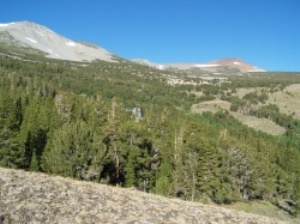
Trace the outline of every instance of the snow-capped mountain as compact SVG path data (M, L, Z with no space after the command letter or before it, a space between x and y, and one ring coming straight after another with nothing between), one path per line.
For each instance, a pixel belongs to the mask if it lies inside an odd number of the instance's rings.
M41 25L26 21L20 22L4 24L0 24L0 43L10 45L38 50L44 53L46 57L57 59L75 61L90 61L97 60L110 61L110 62L114 61L114 55L108 51L100 47L82 43L74 41L70 39L64 37L52 31L46 27Z
M238 71L242 73L249 72L263 72L266 70L257 67L248 63L244 61L239 58L224 58L226 59L221 59L219 60L202 63L177 63L165 64L164 67L166 69L170 68L182 70L186 70L193 69L197 68L205 71L214 72L221 72L227 69L227 70Z
M145 59L137 59L131 60L134 62L145 65L150 67L154 67L159 69L170 70L182 70L182 71L194 69L199 69L203 71L214 72L212 73L217 73L219 72L224 73L224 71L229 71L227 72L234 71L243 73L250 72L265 72L265 70L257 67L248 63L244 61L239 58L227 58L219 60L202 63L176 63L160 64L156 64Z
M13 23L0 24L0 50L4 48L9 53L13 55L20 55L19 49L23 49L23 53L29 54L33 52L46 57L50 58L73 61L90 61L99 60L111 62L117 62L117 56L102 48L94 45L71 40L56 33L44 26L26 21ZM260 72L265 70L256 67L238 58L228 58L220 60L203 63L178 63L160 64L154 63L144 59L133 59L132 62L162 70L189 70L198 69L202 71L206 71L215 73L242 72L240 73L251 72Z

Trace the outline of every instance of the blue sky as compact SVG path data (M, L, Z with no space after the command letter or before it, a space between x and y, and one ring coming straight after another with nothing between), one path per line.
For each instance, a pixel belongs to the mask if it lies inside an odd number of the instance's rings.
M171 0L87 0L83 1L57 0L48 1L32 0L13 0L1 2L0 23L27 20L44 25L58 33L72 39L86 41L99 45L116 54L129 59L134 58L145 58L157 63L178 62L204 62L227 57L239 57L244 60L259 67L269 70L286 71L300 71L300 0L294 0Z

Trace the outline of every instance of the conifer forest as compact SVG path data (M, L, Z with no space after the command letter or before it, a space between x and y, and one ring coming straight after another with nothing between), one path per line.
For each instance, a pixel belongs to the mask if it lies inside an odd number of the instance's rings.
M276 104L266 103L271 92L284 92L287 86L300 83L300 75L289 73L254 73L250 75L228 76L228 82L197 85L168 85L168 77L174 74L183 79L193 79L180 72L163 71L126 61L118 63L110 62L77 63L64 61L22 60L0 55L0 166L42 172L87 181L135 189L146 192L190 201L213 202L219 204L229 204L241 201L262 200L278 206L282 200L289 204L288 213L296 215L300 207L300 121L291 114L283 113ZM273 135L248 127L233 116L230 112L240 112L258 118L267 118L285 129L283 135ZM227 100L231 105L229 110L220 109L215 112L191 113L191 105L216 99ZM235 94L239 88L255 88L266 89L239 97ZM202 95L194 94L201 91Z

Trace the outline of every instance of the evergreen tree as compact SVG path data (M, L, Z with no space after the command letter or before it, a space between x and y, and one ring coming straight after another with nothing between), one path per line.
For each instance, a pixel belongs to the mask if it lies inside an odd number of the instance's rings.
M0 93L0 165L10 167L18 167L21 165L22 157L22 153L17 137L19 131L21 120L19 120L19 116L20 112L18 110L18 104L11 98L6 90L2 90Z
M137 168L138 170L137 163L137 159L139 155L139 148L135 147L136 146L131 146L130 148L128 157L125 169L126 173L126 179L125 186L128 187L136 187L137 185Z
M95 146L94 141L94 137L92 132L83 121L78 122L64 125L59 129L55 131L53 137L49 143L47 144L46 149L43 155L43 169L51 173L59 174L65 176L69 176L74 177L80 179L89 179L85 176L87 176L90 166L95 157L98 153L102 154Z
M36 154L37 153L33 152L30 165L30 171L37 171L39 170L39 166Z

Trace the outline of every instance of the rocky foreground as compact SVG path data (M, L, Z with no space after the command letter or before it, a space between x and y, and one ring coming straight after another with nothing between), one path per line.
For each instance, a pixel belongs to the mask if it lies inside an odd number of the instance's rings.
M5 223L60 223L64 224L73 223L142 223L146 224L155 223L187 223L191 224L196 223L210 224L221 223L245 223L249 224L262 223L266 224L287 223L283 221L268 218L248 213L233 211L223 208L205 205L178 200L173 200L133 190L116 188L93 183L76 181L66 178L50 176L38 173L32 173L23 171L6 169L0 168L0 224Z

